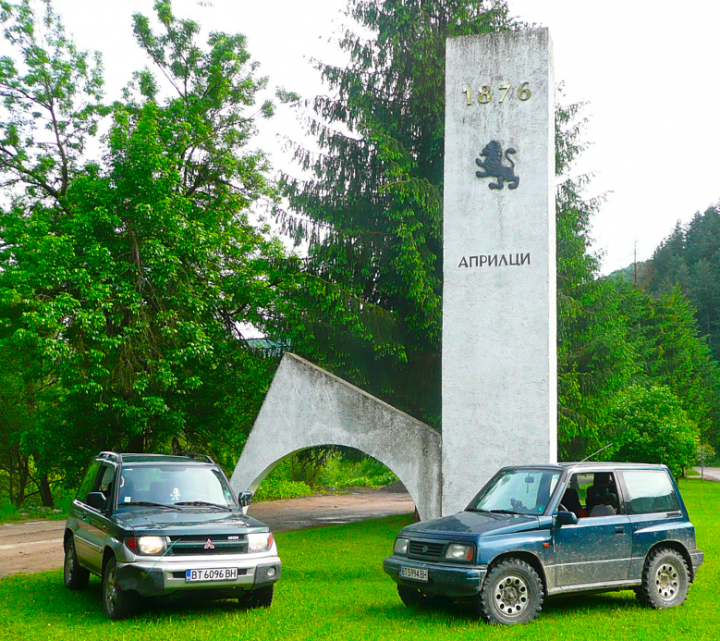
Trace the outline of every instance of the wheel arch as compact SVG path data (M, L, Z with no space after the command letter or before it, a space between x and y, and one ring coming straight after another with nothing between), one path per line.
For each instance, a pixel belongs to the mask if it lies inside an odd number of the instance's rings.
M682 557L686 564L688 571L689 582L694 583L695 573L694 568L692 563L692 559L686 547L680 542L676 540L666 540L655 543L648 551L645 556L643 567L655 552L659 549L666 548L671 549L679 553Z
M500 554L494 558L488 565L488 572L494 567L505 560L512 559L519 559L529 564L537 573L541 582L544 596L548 596L547 578L544 567L540 559L536 555L531 552L520 550L508 551Z
M69 542L71 538L74 538L74 534L72 530L70 528L66 528L64 532L63 543L63 547L64 551L67 551L68 542Z
M102 575L104 575L106 565L110 558L116 558L115 552L111 547L106 545L103 552L102 565Z

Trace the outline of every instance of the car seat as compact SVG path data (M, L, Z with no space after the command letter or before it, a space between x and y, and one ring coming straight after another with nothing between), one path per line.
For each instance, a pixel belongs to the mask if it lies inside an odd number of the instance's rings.
M586 506L588 511L591 515L594 508L599 505L611 505L615 510L619 509L619 502L616 494L611 491L613 484L611 473L601 473L599 472L595 474L593 485L587 488Z
M561 501L561 505L577 515L578 519L587 516L581 504L577 490L569 486L566 490Z
M590 517L594 517L612 515L616 515L616 510L610 505L596 505L590 513Z

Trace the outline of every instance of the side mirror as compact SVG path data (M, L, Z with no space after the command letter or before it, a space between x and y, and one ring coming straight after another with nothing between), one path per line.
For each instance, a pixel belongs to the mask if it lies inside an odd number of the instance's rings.
M87 495L86 504L90 507L103 513L106 510L107 502L105 495L101 492L91 492Z
M238 493L238 502L241 508L247 508L251 504L253 496L251 492L246 491Z
M565 525L572 525L577 524L578 518L575 513L566 511L558 511L555 515L555 524L557 527L561 527Z

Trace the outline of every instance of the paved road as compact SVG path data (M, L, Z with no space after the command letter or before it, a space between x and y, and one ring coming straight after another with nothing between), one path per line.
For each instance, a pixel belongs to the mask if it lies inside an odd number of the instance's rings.
M257 503L250 506L249 514L268 524L274 532L302 529L306 529L402 514L412 513L416 507L408 494L373 491L363 491L351 494L330 496L314 496L282 501ZM0 579L15 573L31 573L62 567L63 561L62 539L65 521L55 521L30 521L0 525Z
M700 474L702 472L706 480L720 481L720 468L714 467L704 467L704 472L700 466L692 468Z

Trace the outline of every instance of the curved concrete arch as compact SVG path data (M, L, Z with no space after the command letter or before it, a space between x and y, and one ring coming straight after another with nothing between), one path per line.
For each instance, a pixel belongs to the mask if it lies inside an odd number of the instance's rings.
M231 479L231 485L235 491L255 490L267 474L283 459L295 452L317 446L337 445L355 448L373 457L391 469L401 479L414 501L421 519L440 517L441 511L441 466L442 462L441 435L430 427L294 354L285 353Z

